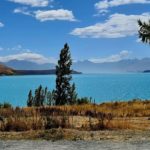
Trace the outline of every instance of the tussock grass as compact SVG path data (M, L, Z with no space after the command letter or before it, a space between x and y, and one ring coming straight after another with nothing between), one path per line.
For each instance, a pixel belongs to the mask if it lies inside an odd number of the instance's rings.
M137 99L132 101L124 102L113 102L103 103L98 105L90 104L63 106L52 106L36 107L32 107L18 108L20 107L12 108L0 108L0 131L17 131L38 130L42 130L56 128L77 128L83 130L91 130L114 129L138 129L150 128L150 119L149 121L150 113L150 101L147 100L143 101ZM143 118L146 117L146 120L138 120L139 118ZM139 125L141 121L143 124Z

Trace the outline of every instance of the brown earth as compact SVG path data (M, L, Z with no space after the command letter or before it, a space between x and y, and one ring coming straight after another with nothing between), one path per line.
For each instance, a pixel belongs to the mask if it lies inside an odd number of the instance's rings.
M53 140L51 141L60 140L81 140L88 141L95 140L97 141L102 140L121 141L142 141L147 140L145 141L150 141L150 133L149 131L133 130L115 130L93 131L84 131L73 129L65 129L59 128L59 129L41 130L34 131L18 132L0 132L0 140Z
M14 70L4 65L0 64L0 75L13 75L15 73Z

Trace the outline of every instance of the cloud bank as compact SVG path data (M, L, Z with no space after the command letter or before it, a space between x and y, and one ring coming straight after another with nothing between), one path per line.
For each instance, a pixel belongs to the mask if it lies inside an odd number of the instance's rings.
M96 9L101 13L109 12L108 11L108 9L114 7L121 6L122 5L137 4L150 4L150 0L103 0L99 1L99 2L95 4Z
M40 64L49 63L57 64L57 59L53 57L46 57L40 54L36 53L29 52L25 52L23 53L15 54L4 56L0 56L0 62L7 62L13 60L21 60L28 61ZM123 51L122 51L118 54L113 55L103 58L92 58L88 60L95 63L113 62L115 62L128 58L130 54L130 52L125 50Z
M18 3L19 4L28 5L32 7L44 7L48 6L49 2L49 0L8 0L11 2Z
M32 62L40 64L49 63L55 63L57 62L56 59L51 57L52 58L49 58L37 53L26 52L26 53L15 54L6 56L0 56L0 62L7 62L13 60L23 60Z
M72 12L73 11L63 9L60 9L56 10L51 10L43 11L39 10L34 12L35 13L35 17L36 19L41 21L44 22L42 21L55 20L63 20L74 21L76 20Z
M44 10L30 11L25 7L21 7L23 8L16 8L14 11L14 13L20 13L22 14L31 16L42 22L47 21L52 21L56 20L65 21L76 21L75 16L74 16L72 11L64 9L50 10Z
M88 60L95 63L113 62L117 62L120 61L129 57L130 53L130 52L125 50L123 51L122 51L118 54L113 55L103 58L94 58Z
M144 13L140 15L130 15L120 14L116 13L109 16L109 17L106 21L102 23L98 23L94 25L89 26L80 28L76 28L69 34L77 36L84 38L119 38L123 37L132 36L138 34L138 25L137 20L140 19L143 21L148 21L149 19L150 13Z

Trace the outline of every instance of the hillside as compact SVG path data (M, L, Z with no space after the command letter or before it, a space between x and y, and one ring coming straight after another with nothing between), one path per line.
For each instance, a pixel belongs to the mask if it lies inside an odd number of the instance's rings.
M0 64L0 75L44 75L55 74L56 70L55 69L43 70L16 70L8 67L2 64ZM74 71L71 73L76 74L81 74L81 72Z
M142 72L146 70L150 70L150 58L144 58L142 59L125 59L120 61L114 62L95 63L88 60L74 62L72 67L73 69L74 70L85 73L117 73L136 72ZM10 67L8 68L13 68L13 70L17 70L17 73L20 74L42 74L53 74L55 73L54 68L55 70L55 64L48 63L40 64L35 63L28 61L16 60L13 60L6 62L0 64L5 64L3 65Z
M6 65L0 64L0 75L13 75L14 74L14 70L10 68L5 66Z
M84 73L118 73L135 72L143 72L145 70L150 70L150 58L144 58L142 59L127 59L116 62L110 62L98 63L94 63L90 61L87 60L83 61L79 61L73 64L73 69L75 70L82 71Z
M11 68L15 69L16 70L45 70L54 69L55 68L55 64L49 63L42 64L38 64L33 62L22 60L12 60L4 63L5 65L10 67Z
M85 73L117 73L135 72L142 72L145 70L150 70L150 58L145 58L141 59L125 59L117 62L113 62L95 63L88 60L74 62L72 67L74 71L75 70ZM55 69L55 66L56 64L49 63L39 64L28 61L18 60L12 60L10 61L2 63L7 66L16 70L51 70Z

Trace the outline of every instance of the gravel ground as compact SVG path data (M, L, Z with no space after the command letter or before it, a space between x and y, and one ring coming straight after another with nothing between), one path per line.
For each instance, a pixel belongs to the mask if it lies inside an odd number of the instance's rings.
M47 141L25 141L21 140L23 141L0 141L0 150L38 150L149 150L150 146L150 142L148 141L139 141L135 142L131 141L124 141L120 142L110 141L92 141L88 142L82 141L59 141L55 142Z

